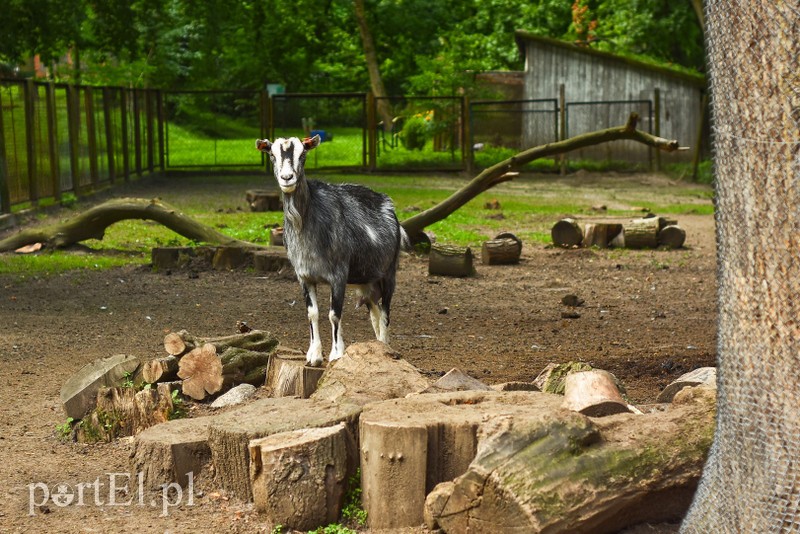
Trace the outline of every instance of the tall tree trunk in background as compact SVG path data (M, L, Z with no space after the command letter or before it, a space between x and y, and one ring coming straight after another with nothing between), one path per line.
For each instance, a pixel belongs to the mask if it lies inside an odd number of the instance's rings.
M800 350L800 127L800 33L796 1L756 0L707 0L706 23L709 51L717 193L717 225L719 276L718 377L719 388L717 428L714 441L695 500L681 528L684 533L763 532L796 532L800 527L800 384L798 370Z
M704 17L703 4L702 0L691 0L692 5L697 17L698 21L700 25L701 29L705 29L705 22Z
M388 131L391 127L392 123L392 114L390 102L385 98L388 96L380 73L375 45L373 37L367 22L364 4L364 0L354 0L354 10L362 41L372 91L376 99L377 112L384 124L384 129Z

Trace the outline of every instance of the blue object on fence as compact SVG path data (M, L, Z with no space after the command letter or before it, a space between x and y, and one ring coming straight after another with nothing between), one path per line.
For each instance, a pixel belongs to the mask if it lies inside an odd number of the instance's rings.
M323 130L310 130L310 137L314 137L315 135L319 135L321 139L321 142L332 141L334 135L327 131Z

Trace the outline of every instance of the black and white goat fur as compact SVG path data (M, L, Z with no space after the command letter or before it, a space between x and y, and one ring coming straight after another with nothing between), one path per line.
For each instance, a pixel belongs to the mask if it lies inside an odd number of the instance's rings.
M319 366L323 361L322 346L319 334L319 312L317 298L317 283L327 283L331 288L329 320L332 326L332 345L328 360L333 361L342 357L345 347L341 324L346 284L358 285L361 297L358 304L367 304L376 338L387 343L391 300L395 289L396 272L401 246L407 246L407 236L398 221L392 201L388 196L358 185L328 183L306 179L304 168L307 153L319 145L320 136L301 140L297 138L279 138L272 142L267 139L256 140L256 148L270 156L278 184L283 193L284 209L284 240L289 258L295 270L304 294L310 328L310 344L306 358L308 365Z

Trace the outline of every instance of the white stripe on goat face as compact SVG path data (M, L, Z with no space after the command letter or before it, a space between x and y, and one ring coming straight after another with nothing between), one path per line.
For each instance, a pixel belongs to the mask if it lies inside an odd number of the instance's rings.
M302 158L305 150L303 144L298 138L293 137L288 139L282 138L277 138L271 147L271 151L273 158L274 172L280 188L285 193L291 193L295 190L299 178L302 171L301 167L303 163Z

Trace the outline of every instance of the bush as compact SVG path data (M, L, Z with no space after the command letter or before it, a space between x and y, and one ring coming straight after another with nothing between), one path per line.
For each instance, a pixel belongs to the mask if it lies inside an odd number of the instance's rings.
M409 150L417 150L421 151L430 137L430 133L429 122L420 116L415 116L406 120L400 135L404 147Z

